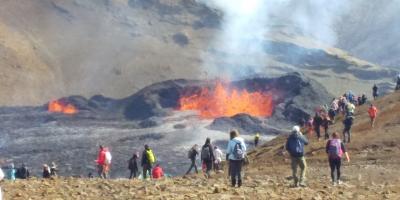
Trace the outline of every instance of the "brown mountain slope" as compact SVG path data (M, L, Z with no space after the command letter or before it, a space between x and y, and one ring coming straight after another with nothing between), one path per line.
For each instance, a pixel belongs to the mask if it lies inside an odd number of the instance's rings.
M44 180L36 179L27 181L5 182L0 183L7 199L221 199L340 199L400 199L400 173L398 169L400 165L400 160L398 156L400 151L400 123L399 119L400 105L400 92L379 99L375 103L381 111L375 129L370 129L368 123L367 106L357 108L356 119L353 131L353 138L352 143L347 145L352 161L343 165L343 184L337 187L331 186L326 157L324 150L325 141L318 141L311 137L311 144L307 147L308 167L308 188L295 189L289 187L291 181L286 177L290 177L290 172L288 158L283 152L283 145L287 136L281 136L265 144L261 147L249 153L252 162L245 171L244 186L239 189L229 187L225 174L218 174L207 180L199 176L192 176L184 178L175 178L157 181L143 181L83 179L66 178L51 180ZM332 129L340 131L342 126L339 121Z

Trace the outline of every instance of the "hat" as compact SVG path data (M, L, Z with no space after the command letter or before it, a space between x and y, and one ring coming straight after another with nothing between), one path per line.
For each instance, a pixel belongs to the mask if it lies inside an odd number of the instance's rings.
M296 125L296 127L295 125L292 129L293 132L300 132L300 127Z

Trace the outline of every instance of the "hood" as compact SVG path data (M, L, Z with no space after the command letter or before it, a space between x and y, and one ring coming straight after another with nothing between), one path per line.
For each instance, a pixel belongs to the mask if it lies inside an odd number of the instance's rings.
M241 137L237 137L233 138L233 141L235 141L239 142L244 143L244 139Z

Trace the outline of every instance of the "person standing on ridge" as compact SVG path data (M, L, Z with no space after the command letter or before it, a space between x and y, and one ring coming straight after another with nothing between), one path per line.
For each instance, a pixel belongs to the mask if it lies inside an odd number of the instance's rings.
M350 143L351 139L351 128L353 124L354 116L350 115L348 117L347 115L343 122L344 125L343 136L344 137L343 140L344 143ZM346 135L348 135L348 139L346 141Z
M205 171L205 175L208 179L210 176L210 172L212 169L213 163L215 159L213 148L211 144L211 142L210 138L206 138L205 144L202 147L201 153L202 167L204 164L206 168Z
M30 177L30 173L27 167L26 166L24 162L19 169L18 167L16 174L16 178L21 179L28 179Z
M142 154L141 165L143 169L143 179L146 179L147 177L147 175L148 173L150 177L152 173L152 167L153 165L156 161L156 157L153 152L151 148L146 144L144 147L145 148Z
M233 138L229 141L226 153L230 156L228 156L230 168L231 182L232 187L236 187L236 183L240 188L242 185L242 178L241 173L246 153L247 148L243 138L241 137L240 136L238 131L234 130L230 132L230 138Z
M258 133L257 132L254 138L254 143L255 147L257 147L259 143L260 138L260 134Z
M395 90L400 90L400 72L397 76L396 86Z
M221 170L222 158L223 154L221 150L217 147L219 146L215 146L214 149L215 160L214 163L214 169L217 173L218 172Z
M47 164L44 164L43 167L42 177L48 179L46 178L50 178L51 177L51 173L50 168Z
M345 154L348 163L349 161L350 163L350 158L345 148L344 143L340 140L339 135L336 131L332 135L332 139L328 140L327 144L326 145L326 153L328 154L328 158L331 171L332 184L335 186L338 184L341 184L340 179L341 172L340 170L341 166L341 162L343 154ZM335 169L336 171L336 180L335 177Z
M188 152L188 157L190 160L191 161L191 165L186 173L186 175L190 173L193 167L194 168L197 175L198 171L198 170L196 162L197 155L199 154L198 149L197 151L198 146L196 143Z
M319 141L321 136L320 132L320 128L323 122L323 120L319 113L317 112L316 111L313 121L314 130L316 133L316 134Z
M16 170L14 164L15 163L11 163L9 166L9 168L6 172L7 174L7 178L8 180L12 180L12 181L16 180Z
M372 128L374 128L375 120L377 116L378 110L373 104L371 104L369 110L368 108L368 113L370 117L370 123Z
M110 151L109 152L108 148L104 147L101 145L99 147L99 151L97 159L95 162L97 163L98 170L98 174L100 178L104 178L105 179L107 178L111 163L111 159L112 159Z
M291 134L288 138L285 146L291 157L291 162L292 174L294 181L294 187L306 187L305 181L306 177L306 170L307 166L305 157L304 148L305 145L308 145L308 141L304 135L300 132L300 127L298 126L294 126ZM297 170L298 166L301 168L300 179L297 175Z
M136 153L134 153L132 157L129 159L128 164L128 169L130 170L130 174L129 179L133 179L137 177L138 173L138 166L137 161L139 157L138 152Z
M374 100L376 100L376 99L378 96L378 88L376 84L375 83L372 89L374 91L372 92Z

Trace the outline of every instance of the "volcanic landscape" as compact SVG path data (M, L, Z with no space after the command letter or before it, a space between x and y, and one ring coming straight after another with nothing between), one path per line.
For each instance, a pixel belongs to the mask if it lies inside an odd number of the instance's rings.
M97 95L89 99L79 96L67 97L52 101L40 107L9 107L0 109L0 125L2 134L0 136L0 150L8 161L17 164L26 163L36 176L40 176L40 166L44 163L56 162L59 166L61 175L70 176L85 176L90 172L94 173L98 145L102 144L109 147L113 155L113 161L111 176L115 178L127 176L127 161L134 152L142 152L144 144L149 144L154 150L160 163L166 168L166 172L173 175L182 175L188 166L187 151L194 144L202 145L206 137L210 137L215 144L225 148L229 130L237 128L249 141L257 131L261 134L264 141L272 138L289 127L291 122L297 122L311 114L315 107L329 101L331 97L321 85L297 73L293 73L274 78L256 77L231 82L215 80L202 81L184 80L171 80L151 85L124 99L113 99Z

